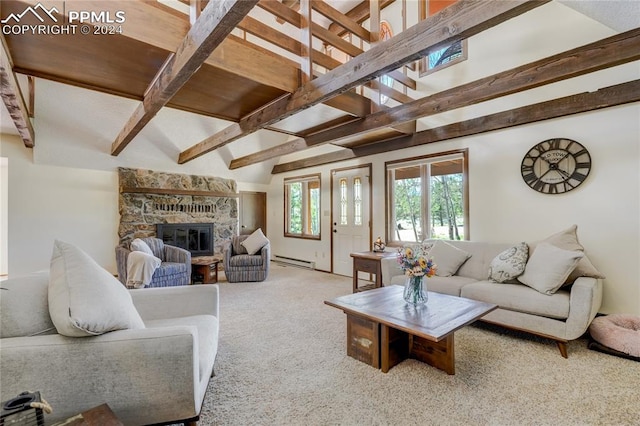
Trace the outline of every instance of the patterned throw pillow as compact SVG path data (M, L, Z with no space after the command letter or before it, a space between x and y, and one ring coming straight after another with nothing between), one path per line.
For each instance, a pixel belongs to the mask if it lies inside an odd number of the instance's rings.
M501 283L514 279L519 276L524 272L528 257L529 248L527 242L521 242L521 243L510 248L502 252L495 257L490 264L488 277L490 281Z

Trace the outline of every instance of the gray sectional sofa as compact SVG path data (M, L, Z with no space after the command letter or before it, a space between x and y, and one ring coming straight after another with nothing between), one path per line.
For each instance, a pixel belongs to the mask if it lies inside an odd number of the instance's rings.
M534 334L555 340L563 357L567 357L566 343L583 335L596 315L601 305L602 297L602 277L590 263L585 276L571 277L572 283L564 286L549 295L513 279L502 283L489 281L489 271L493 260L501 253L515 245L511 244L491 243L467 241L446 241L450 245L462 250L470 255L451 276L434 276L426 280L428 290L490 303L497 304L499 308L483 317L483 321ZM382 285L404 284L405 280L403 273L394 257L389 257L382 260ZM448 263L448 259L433 258L437 266L439 262ZM581 248L575 238L574 249ZM560 239L564 238L572 232L565 232ZM435 241L434 240L424 242L429 244ZM575 272L580 275L576 267Z
M69 337L58 333L50 316L49 287L50 273L44 272L9 279L0 283L0 378L0 401L8 401L24 391L39 391L53 409L53 413L44 415L46 424L60 421L106 402L124 425L138 425L192 421L198 418L212 372L218 347L219 317L218 285L209 285L138 289L129 291L134 306L144 323L144 328L119 330L89 337ZM117 286L124 288L114 277Z

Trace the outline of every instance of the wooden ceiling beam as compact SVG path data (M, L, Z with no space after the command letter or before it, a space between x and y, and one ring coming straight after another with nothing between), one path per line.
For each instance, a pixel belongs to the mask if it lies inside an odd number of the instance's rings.
M7 109L26 148L33 148L35 143L35 133L29 117L29 112L26 105L18 82L13 70L13 63L4 35L0 35L1 44L0 61L0 94Z
M357 36L367 42L371 41L371 33L366 29L346 15L337 10L324 1L312 1L312 9L319 13L351 33Z
M387 111L381 111L370 115L358 121L317 133L306 139L308 146L315 146L384 127L392 126L418 118L428 116L494 99L514 93L530 89L640 59L640 27L584 46L524 65L416 100L393 108Z
M302 137L320 130L347 122L355 120L358 118L351 116L343 116L314 127L306 129L297 133L301 138L286 142L273 148L261 151L234 159L230 162L229 169L231 170L262 162L285 155L291 152L295 152L306 145Z
M366 20L370 18L370 4L369 0L364 0L345 14L352 20L360 24ZM341 37L345 34L346 30L340 26L336 23L330 24L328 30L336 34ZM392 4L396 0L380 0L380 4L379 8L381 10Z
M283 97L245 117L228 127L180 153L178 161L181 165L198 157L307 108L322 102L352 88L398 68L404 64L418 59L434 48L470 37L507 20L545 4L551 0L517 0L506 2L498 0L486 0L482 2L461 0L442 12L424 20L389 40L382 42L355 58L306 84L291 94Z
M412 136L407 136L381 141L351 149L344 150L286 163L275 165L272 170L272 174L288 172L387 152L484 133L527 124L616 106L640 101L640 79L600 89L594 92L587 92L521 107L419 132Z
M344 39L321 26L316 23L312 23L312 34L320 40L327 44L335 47L350 56L355 57L363 53L363 50ZM301 17L299 13L285 6L277 0L260 0L258 6L277 17L293 25L299 29L301 25ZM387 73L393 79L413 90L417 90L417 82L396 69ZM367 3L367 18L368 16L368 0Z
M223 41L256 4L259 0L223 0L209 3L202 11L173 56L169 59L155 77L145 94L144 99L120 132L113 144L111 154L118 155L128 144L169 101L202 65L209 56Z

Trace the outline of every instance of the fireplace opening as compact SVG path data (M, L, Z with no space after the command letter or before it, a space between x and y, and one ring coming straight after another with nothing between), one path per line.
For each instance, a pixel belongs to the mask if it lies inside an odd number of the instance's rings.
M192 257L205 256L212 256L214 253L214 223L181 223L179 224L157 224L157 235L166 244L179 247L190 251Z

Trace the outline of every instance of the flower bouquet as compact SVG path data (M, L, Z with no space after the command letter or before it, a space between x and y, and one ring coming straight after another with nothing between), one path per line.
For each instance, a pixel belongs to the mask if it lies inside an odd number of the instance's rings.
M428 252L423 246L411 247L407 247L398 248L397 260L405 275L407 277L403 296L405 301L414 305L426 303L428 297L424 280L436 274L436 267L432 259L428 258Z

